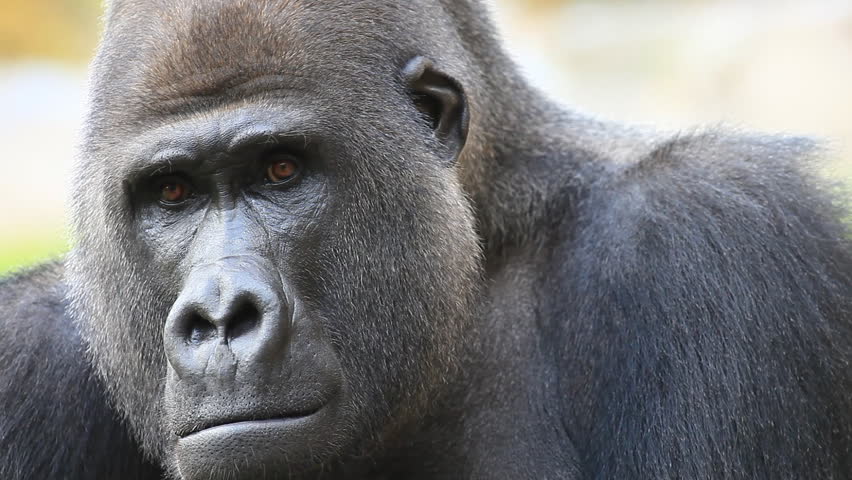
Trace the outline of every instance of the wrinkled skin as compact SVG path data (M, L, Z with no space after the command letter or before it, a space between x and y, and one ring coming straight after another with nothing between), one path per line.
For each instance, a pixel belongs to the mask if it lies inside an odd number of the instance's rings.
M502 52L478 1L116 1L109 5L104 37L92 70L92 103L73 183L74 249L65 261L0 284L3 376L38 400L21 405L9 389L1 392L0 450L2 478L91 478L92 474L195 479L318 478L845 478L852 469L852 291L852 255L838 200L810 172L819 152L809 140L710 132L672 137L592 120L559 108L526 83ZM50 408L62 399L61 367L87 382L72 406ZM116 447L110 456L73 448L73 439ZM24 344L44 345L45 368ZM37 424L20 421L34 409L45 415ZM75 407L88 419L70 421ZM55 322L68 333L52 337Z

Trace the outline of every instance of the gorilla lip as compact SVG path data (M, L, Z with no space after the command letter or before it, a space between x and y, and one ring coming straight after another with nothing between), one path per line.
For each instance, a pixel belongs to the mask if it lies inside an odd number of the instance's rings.
M187 438L199 433L222 427L245 425L246 426L254 424L261 425L265 425L277 423L285 423L298 421L312 416L322 410L323 406L294 412L278 416L262 417L256 417L250 416L219 419L215 419L198 424L185 431L180 431L176 432L177 436L181 439Z

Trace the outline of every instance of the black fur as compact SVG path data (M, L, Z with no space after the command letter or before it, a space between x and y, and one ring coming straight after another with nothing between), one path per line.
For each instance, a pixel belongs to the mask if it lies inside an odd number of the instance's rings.
M60 264L50 264L0 281L0 370L2 377L0 394L0 479L162 479L161 471L143 458L139 447L108 403L102 384L93 374L84 354L84 346L66 311L65 290L62 279L63 269Z
M501 49L480 2L448 0L337 2L170 2L162 4L119 0L111 5L103 44L94 66L93 106L75 182L75 248L67 263L9 279L0 286L2 385L0 392L0 470L6 478L100 478L161 475L141 460L144 449L174 478L247 478L260 471L286 478L285 467L324 478L852 479L852 256L848 196L817 176L823 152L811 140L716 130L673 135L607 123L562 109L526 83ZM185 392L174 393L181 356L165 351L163 334L199 265L246 240L306 305L305 325L323 327L307 346L288 345L297 353L338 363L346 394L336 420L298 438L311 448L313 463L287 456L296 448L279 438L280 457L224 467L216 461L234 452L211 447L210 464L180 470L177 430L171 417L211 406ZM273 123L281 118L303 123L297 134L327 163L281 208L264 212L223 243L217 232L197 238L218 216L184 229L167 229L181 221L138 206L137 181L123 173L150 159L159 141L184 147L199 138L213 145L239 126ZM268 72L286 72L250 98L234 86ZM306 368L269 387L281 397L314 369ZM127 420L138 449L106 401ZM229 404L242 400L222 389Z
M803 140L708 133L679 137L664 143L635 164L626 165L588 192L573 229L574 237L553 251L552 276L565 286L566 298L551 305L550 318L571 319L550 327L553 336L566 340L560 347L562 407L571 412L565 426L573 434L588 478L848 478L852 473L852 292L852 258L848 233L838 221L842 214L809 171L813 145Z

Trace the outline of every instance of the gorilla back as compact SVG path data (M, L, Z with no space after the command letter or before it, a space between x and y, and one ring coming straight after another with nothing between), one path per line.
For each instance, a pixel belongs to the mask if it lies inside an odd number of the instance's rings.
M711 131L671 136L603 122L565 110L528 85L502 50L479 1L116 0L109 4L103 41L92 67L91 108L74 180L73 213L74 247L64 265L9 280L0 287L4 354L0 446L3 478L86 478L79 467L102 472L127 464L143 478L222 479L289 478L849 478L852 467L852 250L843 203L814 174L821 150L809 140ZM89 382L79 403L61 400L76 393L60 373L67 368ZM91 439L115 441L100 455L73 446ZM38 447L42 438L53 438L61 456ZM45 411L40 423L20 420ZM58 390L40 396L46 381ZM77 407L88 414L69 423Z

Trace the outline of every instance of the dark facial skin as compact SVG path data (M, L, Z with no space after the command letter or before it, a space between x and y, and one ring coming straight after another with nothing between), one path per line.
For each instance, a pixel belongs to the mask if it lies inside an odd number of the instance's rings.
M312 307L303 292L315 281L323 242L314 232L336 224L321 225L319 219L327 215L330 167L323 159L320 143L311 136L287 137L291 124L269 125L269 114L238 113L240 120L221 119L225 124L238 124L233 135L212 136L207 145L193 145L191 135L162 136L190 153L170 153L151 169L172 169L176 173L144 179L138 189L142 240L165 270L180 272L175 281L183 284L165 322L163 343L169 364L165 395L170 429L178 438L175 453L182 473L243 461L267 469L284 468L281 450L288 452L286 460L295 465L312 461L313 434L334 435L345 405L343 372L335 348L323 324L323 313ZM176 203L155 197L162 181L174 183L184 194ZM204 129L204 125L190 124L188 131ZM266 130L256 131L256 125L265 123ZM305 149L302 141L317 148ZM171 184L166 183L168 200Z
M418 323L434 316L433 325L458 321L459 312L441 310L416 312L414 319L394 312L381 313L380 304L395 293L391 282L406 283L411 272L385 273L383 279L368 279L356 288L342 288L340 281L350 281L335 263L352 272L386 270L394 265L347 266L345 247L325 237L349 228L353 237L370 235L344 217L358 214L357 184L381 178L382 165L352 157L353 147L333 139L333 131L322 131L288 113L288 108L260 110L252 107L227 112L210 119L168 125L170 132L151 132L160 142L181 146L150 154L156 161L129 175L134 204L138 211L138 236L162 276L181 286L165 322L163 342L169 365L164 393L169 430L177 436L175 452L180 472L185 476L238 463L247 473L292 470L322 462L327 445L317 439L340 438L354 415L364 415L355 404L362 380L349 379L340 356L372 358L352 350L352 336L364 334L381 341L382 348L429 361L431 336L426 329L411 352L369 331L372 321ZM358 318L334 305L343 293L364 306L364 318ZM413 242L371 262L391 262L416 255ZM440 158L418 176L445 177ZM477 245L472 241L467 245L470 261L476 260ZM414 228L405 222L386 222L401 230ZM435 218L451 217L436 205ZM409 209L429 215L422 205L414 204ZM393 404L404 393L389 392ZM429 390L427 385L413 384L407 388Z
M150 134L171 147L138 156L157 159L127 176L135 212L135 234L160 279L180 287L164 324L163 343L168 364L165 395L168 431L177 437L174 452L181 475L190 478L237 464L245 474L309 469L331 454L327 438L345 445L364 430L346 431L361 418L387 417L382 423L392 423L400 401L430 392L434 370L405 371L411 364L403 360L380 376L406 378L411 383L387 386L387 391L370 393L369 398L382 401L370 406L358 405L365 381L380 385L377 374L346 363L346 358L380 358L380 354L425 364L453 359L433 359L434 327L452 334L463 313L439 302L406 312L393 307L399 284L412 293L447 284L441 273L459 270L457 265L442 266L441 258L469 263L455 290L464 292L475 279L478 246L464 212L453 211L452 197L425 206L416 189L441 189L428 179L447 179L446 158L428 159L409 171L419 182L395 187L382 179L399 159L385 159L357 153L359 147L334 136L334 129L346 126L316 125L291 113L306 108L294 97L295 106L226 109L207 118L168 125L168 132L155 130ZM404 260L429 252L422 239L406 239L407 234L425 227L408 223L412 218L381 218L393 210L382 207L379 196L412 203L402 210L440 222L426 226L430 244L450 247L432 251L435 275L422 275L407 268ZM400 239L365 259L348 252L353 239L368 240L377 245L387 244L387 235ZM377 324L412 330L406 346L375 331ZM157 197L173 195L174 187L188 193L174 203ZM370 181L378 184L375 196L364 194ZM282 179L275 176L275 169L294 172ZM352 339L364 335L372 345ZM420 121L413 107L411 123ZM367 413L365 408L388 409Z

